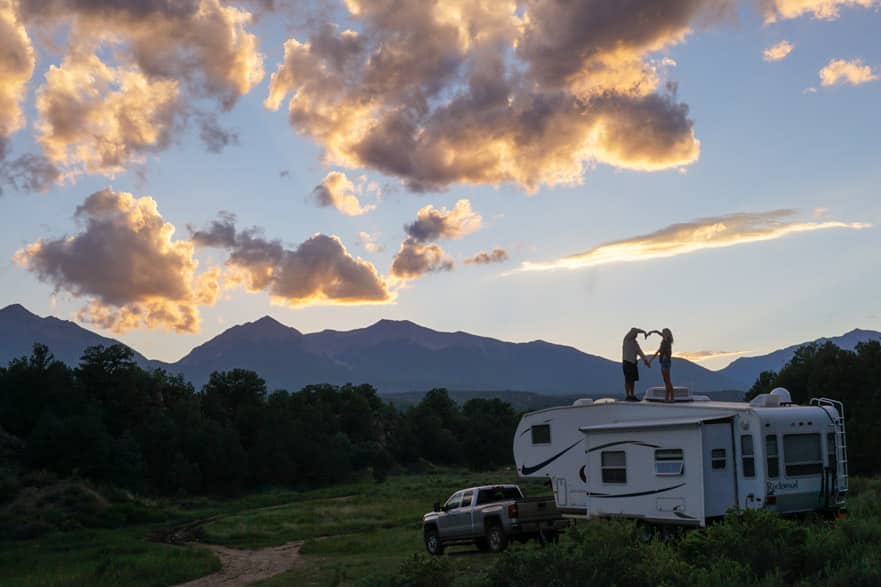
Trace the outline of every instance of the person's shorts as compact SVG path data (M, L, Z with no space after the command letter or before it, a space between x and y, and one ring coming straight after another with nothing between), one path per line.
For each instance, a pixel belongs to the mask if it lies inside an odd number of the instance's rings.
M672 361L670 360L662 360L660 363L662 371L663 370L670 370L671 368Z
M626 361L622 361L623 371L626 383L633 383L639 380L639 376L637 364L632 362Z

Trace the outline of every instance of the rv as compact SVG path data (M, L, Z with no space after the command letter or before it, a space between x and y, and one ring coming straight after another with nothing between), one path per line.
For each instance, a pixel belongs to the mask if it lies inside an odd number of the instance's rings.
M707 396L692 395L687 388L676 388L673 403L664 402L664 388L650 388L639 402L629 402L606 398L598 400L580 399L569 405L524 414L514 436L514 455L519 476L549 480L560 512L576 517L617 516L640 519L655 524L675 524L702 527L732 508L765 508L782 513L817 511L835 512L845 507L848 483L844 405L825 398L812 399L809 406L794 405L787 390L779 388L748 403L711 401Z

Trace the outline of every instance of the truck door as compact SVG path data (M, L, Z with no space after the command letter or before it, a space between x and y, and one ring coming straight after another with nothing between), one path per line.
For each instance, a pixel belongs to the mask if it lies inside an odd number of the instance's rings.
M456 535L456 517L457 513L460 508L463 495L463 492L460 491L451 496L444 504L440 513L437 518L438 527L441 538L445 539Z
M461 502L459 507L449 513L451 531L451 535L460 536L468 536L472 534L473 514L473 491L464 491Z
M704 494L705 517L714 517L724 515L728 508L737 505L736 483L735 468L736 464L732 441L732 421L724 422L704 423L702 431L703 455Z

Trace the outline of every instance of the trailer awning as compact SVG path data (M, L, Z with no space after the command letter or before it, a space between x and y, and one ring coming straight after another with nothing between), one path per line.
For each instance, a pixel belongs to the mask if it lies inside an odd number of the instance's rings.
M706 423L719 423L732 421L735 415L725 415L723 416L715 415L713 416L678 418L671 418L647 420L631 420L614 422L597 425L585 426L579 427L579 430L585 433L590 432L607 431L620 429L678 427L697 426Z

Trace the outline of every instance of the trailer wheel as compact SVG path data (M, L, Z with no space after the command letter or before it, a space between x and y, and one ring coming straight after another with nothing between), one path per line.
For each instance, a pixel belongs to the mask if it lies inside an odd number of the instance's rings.
M502 527L498 524L492 524L487 530L486 538L488 545L490 551L497 553L504 551L508 544L508 539Z
M440 540L438 532L436 528L430 527L424 531L424 540L426 549L428 553L434 556L439 556L443 554L444 550L444 546Z

